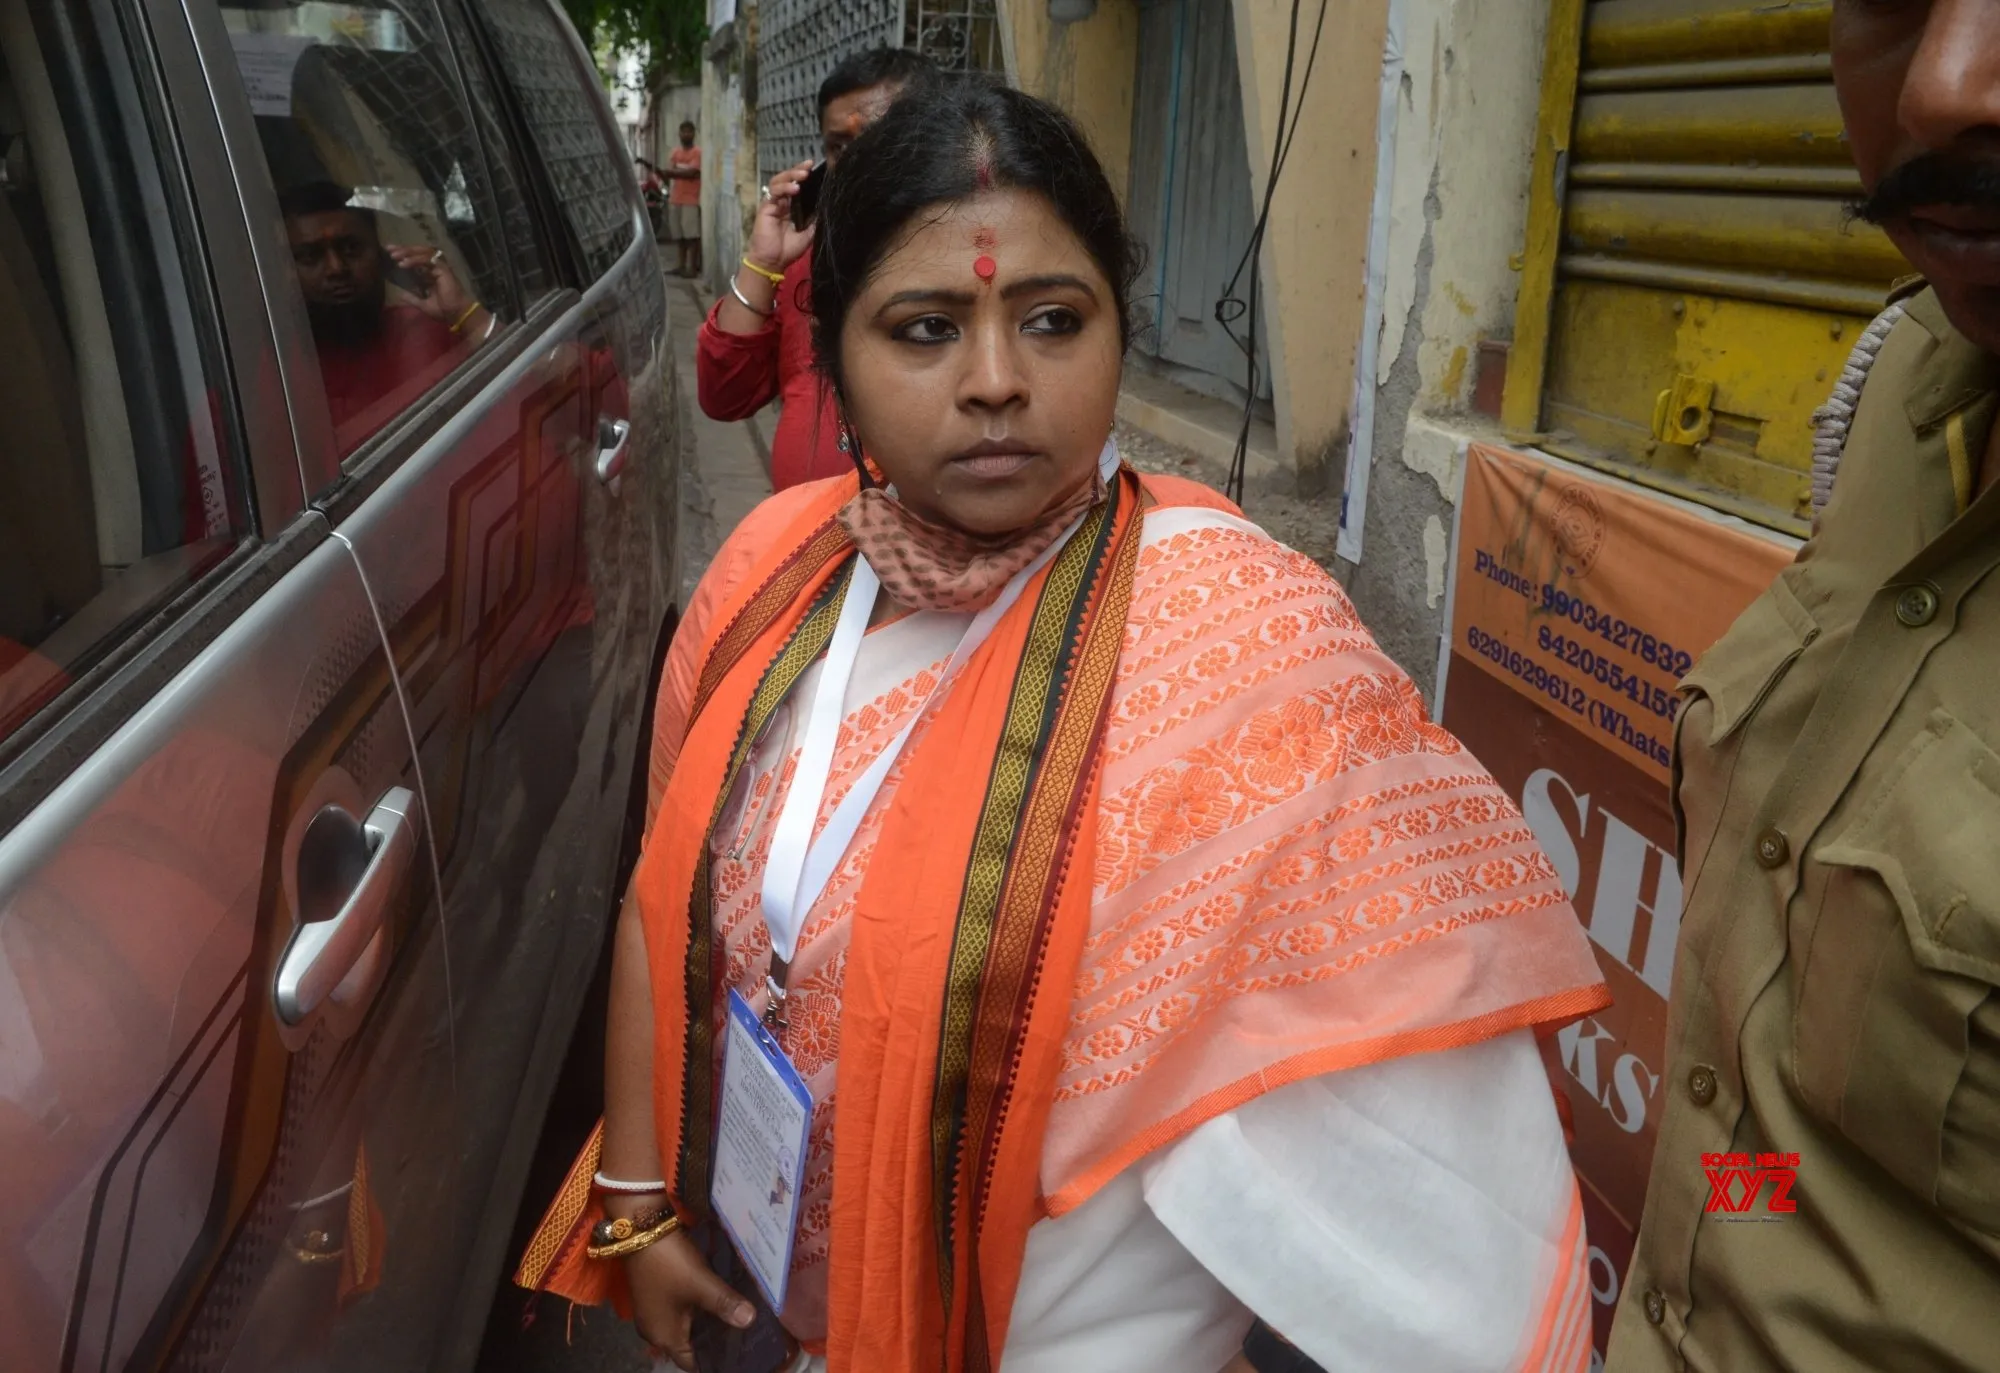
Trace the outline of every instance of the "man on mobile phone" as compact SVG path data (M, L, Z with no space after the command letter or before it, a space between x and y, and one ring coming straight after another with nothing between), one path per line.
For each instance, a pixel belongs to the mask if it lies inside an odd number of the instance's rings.
M845 445L833 399L813 368L810 319L804 304L811 277L812 227L793 224L792 200L815 166L808 160L773 176L755 217L747 251L730 286L711 311L697 339L697 394L703 412L715 420L745 420L777 398L783 407L771 445L771 478L774 490L847 471L855 464ZM830 171L847 145L884 113L909 83L936 76L936 69L921 55L908 49L878 48L855 53L841 62L819 87L817 103L825 165Z
M451 370L495 330L495 318L461 285L440 249L381 243L375 211L351 204L351 192L324 181L294 188L280 195L280 205L312 331L339 451L347 454ZM400 299L389 299L393 283Z

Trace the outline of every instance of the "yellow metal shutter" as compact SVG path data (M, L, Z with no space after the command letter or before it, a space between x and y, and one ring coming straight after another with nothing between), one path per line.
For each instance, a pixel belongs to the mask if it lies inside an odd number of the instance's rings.
M1557 157L1553 180L1561 199L1561 234L1543 236L1557 254L1540 413L1546 446L1782 528L1801 530L1807 513L1813 410L1823 402L1858 332L1908 266L1880 230L1847 220L1845 208L1861 191L1848 155L1826 57L1831 0L1594 0L1586 6L1568 158Z

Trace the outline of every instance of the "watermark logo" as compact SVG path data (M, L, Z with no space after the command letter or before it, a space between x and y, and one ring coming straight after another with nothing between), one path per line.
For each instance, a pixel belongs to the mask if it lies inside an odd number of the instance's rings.
M1796 1213L1797 1205L1791 1194L1797 1181L1798 1153L1710 1153L1701 1155L1701 1163L1711 1189L1704 1211L1727 1219L1745 1218L1762 1219Z

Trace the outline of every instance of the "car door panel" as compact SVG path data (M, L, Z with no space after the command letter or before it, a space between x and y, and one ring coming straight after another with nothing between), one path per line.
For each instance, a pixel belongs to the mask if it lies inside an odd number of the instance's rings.
M27 1271L8 1275L10 1368L222 1367L293 1230L330 1166L351 1180L355 1157L328 1158L373 1137L379 1155L401 1148L390 1120L400 1099L450 1091L449 1045L430 1058L389 1064L364 1049L411 1010L435 1024L446 999L440 950L426 932L438 906L430 864L415 865L385 929L391 946L373 986L353 986L344 1019L321 1016L284 1031L271 1005L276 961L295 924L286 839L325 804L361 805L411 780L409 738L357 568L345 547L326 538L0 843L0 989L5 989L9 1222ZM317 1291L291 1302L292 1345L334 1307ZM407 1179L389 1173L378 1183L377 1210L404 1210Z

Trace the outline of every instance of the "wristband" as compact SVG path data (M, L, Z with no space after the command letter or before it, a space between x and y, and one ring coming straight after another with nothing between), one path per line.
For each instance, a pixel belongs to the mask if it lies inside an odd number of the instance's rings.
M453 333L458 333L466 322L481 308L480 303L475 301L466 309L456 321L449 326Z
M785 277L783 272L770 270L754 262L746 255L742 260L742 265L770 282L775 286L779 286L783 284Z

